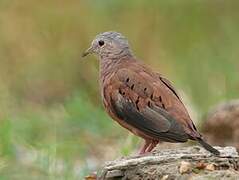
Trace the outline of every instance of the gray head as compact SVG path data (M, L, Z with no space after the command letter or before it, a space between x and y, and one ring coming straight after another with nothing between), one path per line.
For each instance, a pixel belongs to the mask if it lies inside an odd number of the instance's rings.
M111 31L112 32L105 32L97 35L91 44L91 47L85 51L82 55L82 57L83 57L89 54L93 53L97 55L102 58L118 58L126 56L132 56L132 55L127 39L122 35L120 33Z

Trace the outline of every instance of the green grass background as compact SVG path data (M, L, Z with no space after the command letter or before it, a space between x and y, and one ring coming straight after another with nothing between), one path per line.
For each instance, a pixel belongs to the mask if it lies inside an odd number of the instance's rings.
M94 170L105 161L134 152L139 145L139 140L120 127L109 118L104 111L101 104L98 85L98 60L92 55L83 60L79 56L90 44L95 35L101 32L112 30L121 32L128 38L133 50L138 57L174 82L198 125L200 125L202 117L208 111L210 107L220 102L238 97L239 83L239 1L235 0L226 1L218 0L180 0L154 0L150 1L142 0L116 0L112 1L106 0L40 0L0 0L0 179L82 179L85 175Z

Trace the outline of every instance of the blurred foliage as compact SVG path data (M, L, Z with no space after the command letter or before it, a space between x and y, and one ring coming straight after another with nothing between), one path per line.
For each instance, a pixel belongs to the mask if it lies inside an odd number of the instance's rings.
M171 79L187 101L188 107L193 107L200 118L207 111L209 107L221 101L238 97L239 83L239 22L239 1L235 0L228 1L184 0L180 1L172 0L154 0L150 1L136 0L129 1L121 0L110 1L104 0L68 0L37 1L27 0L0 0L0 124L0 179L80 179L88 172L95 170L102 161L108 160L123 154L131 154L139 143L138 139L130 135L110 119L103 110L100 100L98 84L98 63L95 57L88 57L82 61L80 57L81 53L87 48L96 34L106 31L115 30L123 33L129 40L133 50L138 57Z

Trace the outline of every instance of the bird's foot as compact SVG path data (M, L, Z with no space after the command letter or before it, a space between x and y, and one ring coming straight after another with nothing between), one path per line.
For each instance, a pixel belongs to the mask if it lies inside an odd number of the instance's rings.
M145 142L141 149L140 148L139 155L147 154L145 153L149 153L154 149L152 148L156 147L156 145L161 141L156 140L152 140L148 141L150 140L145 140Z
M140 155L145 154L146 151L151 142L152 141L149 141L145 140L144 144L141 148L138 154Z

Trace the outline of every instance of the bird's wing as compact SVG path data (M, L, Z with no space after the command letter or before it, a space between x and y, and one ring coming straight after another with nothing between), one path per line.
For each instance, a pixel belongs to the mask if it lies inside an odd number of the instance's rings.
M177 99L176 107L171 109L171 111L175 111L171 113L173 113L182 121L186 124L186 128L187 128L189 134L194 138L199 138L201 137L200 133L198 133L196 128L193 122L188 114L188 113L182 102L180 97L170 81L161 75L157 73L156 72L156 76L158 76L161 82L165 85L164 90L165 88L167 89L178 98ZM180 111L177 111L178 110Z
M170 81L164 77L160 75L159 74L159 78L164 84L164 85L168 87L177 98L181 101L180 97L175 89Z
M143 71L138 71L133 68L122 68L117 71L111 78L111 82L109 86L110 92L107 93L110 94L109 100L110 107L115 116L137 130L139 130L147 135L164 141L175 142L185 142L189 137L185 131L181 123L171 114L167 110L165 106L171 103L168 99L164 98L168 94L161 89L160 90L161 85L159 80L156 80L148 74Z

